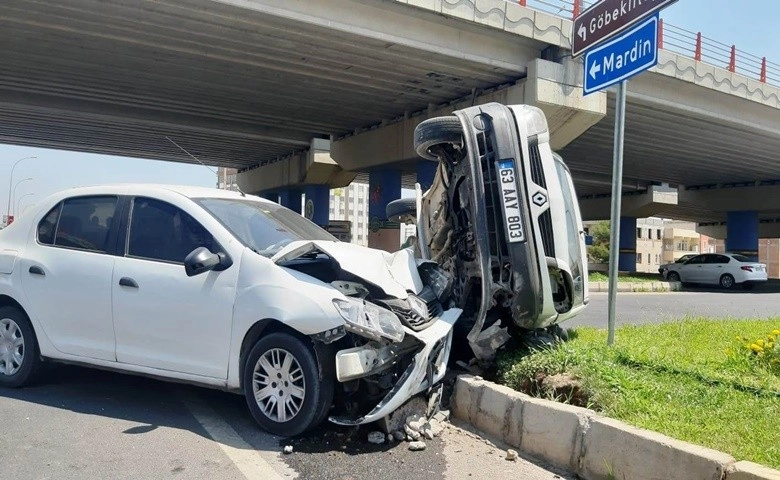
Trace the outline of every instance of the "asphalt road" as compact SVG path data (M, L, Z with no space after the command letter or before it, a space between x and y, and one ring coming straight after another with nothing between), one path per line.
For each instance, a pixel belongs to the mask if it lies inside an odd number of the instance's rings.
M217 391L65 365L51 365L36 386L16 390L0 389L0 477L18 480L107 478L140 479L160 478L269 480L295 478L321 480L382 478L387 480L417 478L432 480L477 478L550 480L564 477L523 459L516 462L506 461L504 448L454 428L447 428L441 437L429 442L425 452L409 452L406 444L372 445L367 442L368 428L352 429L327 425L304 437L290 440L267 435L254 425L241 396ZM293 445L294 451L290 456L280 453L285 445Z
M692 288L682 292L654 293L618 293L616 304L616 325L631 324L658 323L675 320L687 316L702 316L714 318L757 318L780 317L780 292L761 289L753 291ZM604 293L591 293L589 306L580 315L562 325L567 327L588 326L606 328L608 315L608 295Z

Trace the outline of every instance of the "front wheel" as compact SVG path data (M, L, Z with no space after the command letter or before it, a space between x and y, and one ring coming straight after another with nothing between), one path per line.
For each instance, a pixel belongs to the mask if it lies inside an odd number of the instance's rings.
M444 117L437 117L426 120L417 125L414 134L414 143L415 149L418 155L425 159L437 161L441 160L448 145L463 145L463 129L457 117L453 116L446 116Z
M260 339L251 350L245 365L243 383L245 396L252 416L263 429L272 434L282 436L295 436L315 427L324 420L325 414L332 403L334 386L332 377L320 378L317 359L313 351L298 338L286 333L272 333Z
M680 277L678 273L674 272L670 272L667 276L667 280L670 282L680 282Z
M16 388L33 382L40 367L41 361L36 337L30 321L24 312L15 307L8 306L0 308L0 386Z

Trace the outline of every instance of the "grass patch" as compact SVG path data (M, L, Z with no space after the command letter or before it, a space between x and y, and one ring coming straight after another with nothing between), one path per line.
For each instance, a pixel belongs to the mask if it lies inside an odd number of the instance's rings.
M660 275L654 274L635 274L631 275L618 275L618 282L641 283L659 281L663 281L663 279ZM600 272L591 272L589 275L589 282L609 282L609 276Z
M589 328L578 329L576 337L562 345L536 352L504 352L498 360L498 380L519 390L540 372L550 375L567 372L580 378L591 408L630 424L729 453L739 460L748 460L780 469L780 432L776 420L780 415L780 375L766 362L756 362L757 358L747 351L743 337L750 339L765 338L773 329L780 329L780 318L766 320L728 320L686 319L661 325L625 326L617 330L615 346L606 346L606 331Z

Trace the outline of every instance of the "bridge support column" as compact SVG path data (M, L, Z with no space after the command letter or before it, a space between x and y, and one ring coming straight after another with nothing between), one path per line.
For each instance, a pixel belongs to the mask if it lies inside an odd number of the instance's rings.
M279 203L283 206L300 214L302 212L301 205L302 207L301 198L301 191L297 189L290 188L286 188L279 191Z
M279 196L278 192L264 192L259 195L260 197L273 202L278 203L279 203Z
M618 267L619 271L632 272L636 272L637 237L636 230L637 221L636 217L621 217L620 222L619 260Z
M425 192L432 184L440 162L436 162L427 160L418 161L416 175L417 181L421 186L423 192Z
M305 195L304 216L316 224L324 228L329 224L329 219L330 189L328 185L309 185L304 188Z
M727 213L726 232L725 246L727 252L745 255L755 261L757 261L759 252L759 219L757 211L732 211Z
M369 222L368 243L369 247L393 252L398 250L400 246L400 237L399 224L394 222L387 222L386 207L388 203L401 197L401 170L385 167L376 167L369 172L369 205L368 212Z

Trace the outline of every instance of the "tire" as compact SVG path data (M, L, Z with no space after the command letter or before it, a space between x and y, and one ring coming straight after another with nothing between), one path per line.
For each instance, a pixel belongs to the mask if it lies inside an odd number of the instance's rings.
M437 117L426 120L417 125L414 134L414 143L416 152L421 157L430 160L439 161L441 152L437 155L438 147L448 144L463 144L463 129L457 117L453 116L447 116L443 117Z
M735 284L735 280L733 276L729 274L725 274L720 277L720 278L719 282L721 287L725 289L729 289L733 288Z
M386 207L386 214L388 219L393 220L403 216L409 216L416 217L417 213L416 208L416 198L402 198L400 199L394 200L388 203Z
M30 321L26 314L18 308L11 306L0 307L0 386L15 388L28 385L34 381L40 368L41 362L39 349L36 337Z
M670 272L667 276L667 281L672 282L680 282L680 275L676 272Z
M289 334L276 332L263 337L254 345L247 358L243 375L244 394L251 413L254 419L265 431L278 436L297 436L315 427L324 420L325 414L333 401L334 375L328 374L330 369L323 369L324 375L320 378L320 369L314 352L299 339ZM259 400L255 396L264 391L265 396ZM283 407L279 409L279 398L284 401ZM255 382L255 372L257 368L259 375Z

